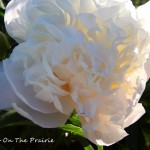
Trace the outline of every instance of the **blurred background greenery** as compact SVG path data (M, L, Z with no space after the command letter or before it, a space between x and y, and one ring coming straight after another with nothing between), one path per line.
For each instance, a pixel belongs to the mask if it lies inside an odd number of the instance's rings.
M5 137L8 139L20 138L25 139L29 139L32 137L39 139L44 138L54 139L56 141L53 143L44 143L46 144L40 143L36 144L28 143L0 142L0 150L28 150L32 149L41 150L57 150L61 149L70 150L93 150L99 149L97 150L102 150L102 147L98 147L86 139L82 137L82 131L80 128L80 123L78 120L77 116L73 114L67 122L67 125L56 129L44 129L33 124L28 120L24 118L18 114L13 110L9 111L0 111L0 139L4 139ZM146 110L146 114L137 122L126 129L129 135L121 141L109 147L104 147L103 150L150 150L150 80L147 84L146 89L142 96L140 101L144 106ZM16 42L7 35L4 24L4 17L5 7L10 0L0 0L0 60L4 59L4 58L9 56L12 50L17 44ZM133 0L133 3L136 7L143 4L149 0ZM66 133L69 135L66 137Z

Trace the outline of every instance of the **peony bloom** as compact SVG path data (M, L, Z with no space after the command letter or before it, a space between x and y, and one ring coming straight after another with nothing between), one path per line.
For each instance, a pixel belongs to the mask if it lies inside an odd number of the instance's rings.
M139 119L145 112L141 104L138 102L145 88L146 83L150 75L149 69L150 41L149 16L145 15L144 10L149 11L150 6L150 2L136 9L130 0L62 0L23 0L12 0L8 5L6 10L5 21L6 28L8 32L19 44L13 51L12 55L7 59L3 61L4 74L2 72L0 78L4 81L0 83L1 97L0 102L1 108L5 108L10 107L9 103L15 108L17 112L41 126L47 128L57 127L64 124L74 109L76 110L80 119L86 137L94 143L100 145L110 145L120 140L127 135L124 129ZM9 89L10 95L5 94Z

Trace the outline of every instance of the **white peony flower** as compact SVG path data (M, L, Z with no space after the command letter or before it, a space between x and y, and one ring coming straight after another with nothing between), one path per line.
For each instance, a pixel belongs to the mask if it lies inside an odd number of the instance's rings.
M130 0L62 0L23 0L12 0L8 5L6 11L5 20L6 28L10 36L20 43L13 51L12 55L7 59L3 61L4 72L0 77L3 81L0 86L0 90L2 91L0 104L2 109L8 107L11 102L17 112L41 126L46 128L57 127L64 124L74 109L77 111L86 137L94 143L100 145L110 145L120 140L127 135L124 129L139 119L145 112L141 104L138 102L145 88L146 83L150 76L149 67L150 42L149 38L150 34L148 27L148 16L143 13L144 8L148 11L149 3L142 6L136 10ZM11 97L5 93L10 90ZM13 89L8 89L9 83ZM5 82L8 84L3 88ZM4 104L5 100L8 103Z

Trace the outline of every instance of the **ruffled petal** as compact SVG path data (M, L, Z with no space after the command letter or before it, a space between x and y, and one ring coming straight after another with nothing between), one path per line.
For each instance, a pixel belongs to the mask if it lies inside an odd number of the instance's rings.
M118 125L112 124L114 123L110 121L110 117L106 115L96 114L92 119L80 117L82 125L85 135L86 139L87 138L94 143L98 145L102 145L107 146L111 145L115 143L123 138L128 135L123 128L122 128Z
M137 15L141 25L142 25L142 27L150 32L150 18L149 20L150 16L150 1L146 3L145 4L138 7L137 10Z
M60 14L61 12L60 8L58 8L56 3L55 0L49 1L51 0L35 0L29 1L31 0L23 0L25 1L19 0L11 0L7 6L6 8L5 17L4 17L6 29L9 35L13 38L19 43L21 43L27 40L28 37L31 30L31 28L34 22L39 17L47 13L51 15L53 15Z
M108 128L106 132L102 130L88 131L87 130L83 132L85 132L85 137L87 138L94 143L101 146L108 146L113 144L124 138L124 137L128 135L125 131L118 126L108 126L109 130Z
M5 26L7 31L9 35L13 38L19 43L20 43L26 40L28 35L29 30L30 26L29 28L29 23L28 19L26 15L26 6L28 2L28 0L23 0L25 1L19 0L11 0L7 6L6 8L4 20L5 20Z
M5 73L4 75L2 63L0 63L0 109L6 109L12 107L12 102L16 99L18 99L12 89L7 79L6 78Z
M39 111L45 113L50 113L55 112L57 111L52 103L47 103L36 98L35 96L35 92L34 92L32 87L30 86L25 86L25 81L23 76L24 66L23 61L21 60L19 60L14 63L9 59L5 59L7 60L4 60L4 70L8 80L17 96L26 104L33 109L37 111Z
M141 105L143 104L138 103L133 109L129 116L125 119L124 128L125 126L125 128L134 123L145 113L145 110L143 106Z
M32 109L25 104L20 101L16 101L13 105L14 109L23 116L34 122L36 124L44 128L52 128L59 127L61 125L65 124L65 123L67 120L68 116L67 116L63 114L58 112L52 113L41 113L37 111Z

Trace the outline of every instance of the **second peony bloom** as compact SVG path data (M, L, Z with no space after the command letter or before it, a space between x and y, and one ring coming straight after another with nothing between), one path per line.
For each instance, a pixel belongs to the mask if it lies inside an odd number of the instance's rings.
M13 51L12 55L7 59L3 61L4 73L2 72L0 77L6 85L7 91L10 90L11 97L6 94L5 89L1 83L0 88L2 92L1 97L1 103L8 103L3 108L13 106L18 113L31 120L35 123L45 128L50 128L57 127L65 123L74 109L77 111L79 117L86 137L94 143L100 145L110 145L124 138L127 134L124 129L139 119L143 115L145 111L141 104L138 102L145 88L145 85L150 75L149 69L150 41L149 16L145 14L149 11L150 6L150 2L136 9L130 0L60 0L11 0L7 7L5 17L5 24L8 32L19 44Z

